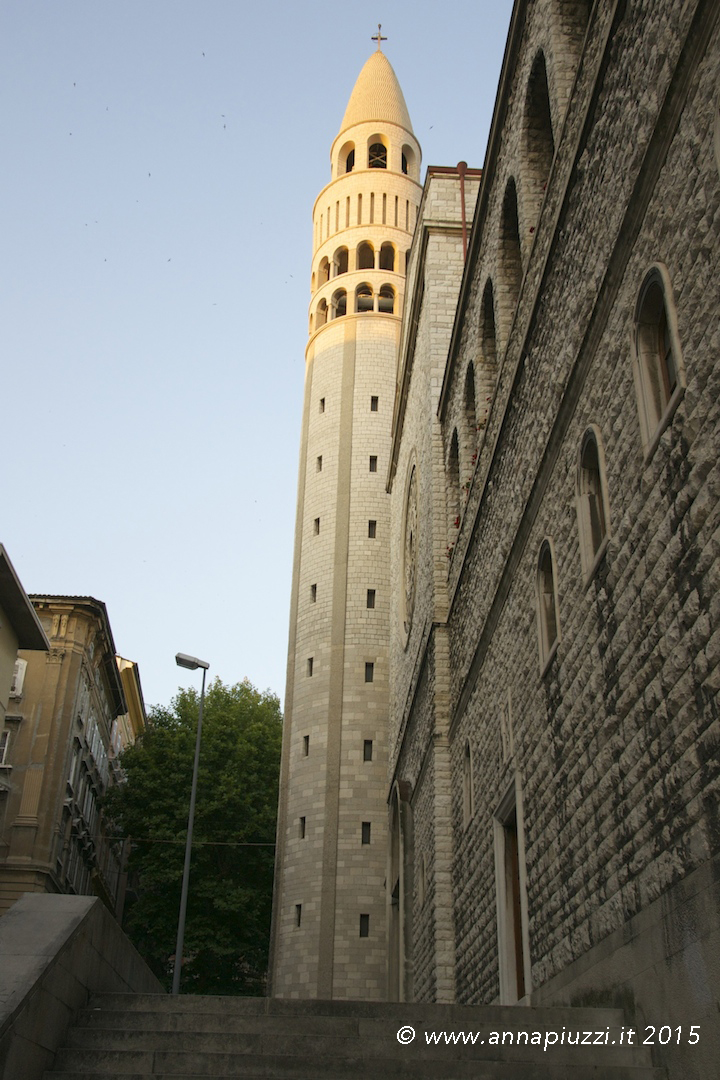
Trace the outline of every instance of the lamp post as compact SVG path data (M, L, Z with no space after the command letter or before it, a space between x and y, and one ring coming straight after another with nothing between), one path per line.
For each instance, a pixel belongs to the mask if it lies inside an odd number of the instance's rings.
M192 780L185 855L177 936L175 953L172 994L179 994L182 959L189 880L193 826L198 775L206 672L209 667L208 663L197 658L179 652L176 656L177 665L190 670L195 670L199 668L203 670Z

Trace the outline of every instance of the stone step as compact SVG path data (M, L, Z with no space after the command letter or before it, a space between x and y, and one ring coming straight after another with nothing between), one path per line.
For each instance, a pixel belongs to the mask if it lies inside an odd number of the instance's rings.
M624 1015L621 1009L571 1007L551 1008L489 1005L479 1006L374 1001L318 1000L181 995L97 994L90 999L86 1012L94 1012L99 1009L114 1014L142 1012L171 1014L188 1013L233 1016L271 1016L295 1018L316 1017L348 1017L355 1020L366 1019L398 1020L398 1027L408 1023L417 1028L424 1024L429 1028L455 1027L506 1026L519 1022L518 1017L533 1016L537 1025L583 1026L594 1030L612 1025L619 1027L624 1023Z
M360 1061L337 1063L327 1059L290 1059L265 1055L201 1054L185 1054L158 1052L90 1052L64 1050L59 1053L55 1071L45 1073L45 1080L132 1080L143 1080L147 1077L181 1077L185 1080L224 1080L231 1077L247 1080L662 1080L665 1072L642 1066L609 1066L593 1063L581 1065L555 1062L503 1062L418 1060L373 1062Z
M45 1080L139 1080L146 1077L191 1080L229 1080L230 1076L247 1080L660 1080L661 1072L651 1069L645 1047L619 1043L625 1017L620 1010L590 1009L547 1009L337 1001L307 1001L154 995L96 995L78 1017ZM562 1033L593 1032L587 1044L573 1045L561 1037ZM475 1042L445 1043L445 1033L475 1034ZM398 1040L398 1030L413 1027L415 1037L405 1045ZM430 1031L442 1040L427 1042Z
M357 1030L349 1034L339 1034L334 1030L338 1020L331 1020L326 1031L314 1034L260 1030L247 1033L223 1031L199 1032L195 1027L172 1031L157 1030L152 1027L128 1030L91 1026L76 1027L68 1034L68 1048L92 1050L180 1052L190 1054L222 1052L234 1055L245 1054L307 1059L330 1058L333 1062L395 1058L402 1061L407 1059L533 1061L549 1055L553 1062L573 1062L581 1066L589 1058L607 1065L643 1065L646 1061L644 1047L637 1045L628 1046L620 1043L620 1029L601 1028L602 1045L569 1044L562 1036L569 1034L574 1042L583 1036L575 1031L513 1027L498 1031L489 1027L464 1032L469 1041L453 1042L452 1034L435 1032L439 1041L428 1041L420 1031L408 1045L401 1045L397 1038L396 1022L360 1021Z
M194 1031L246 1034L257 1032L271 1033L324 1034L341 1036L378 1037L382 1036L395 1037L400 1029L407 1026L408 1015L399 1018L316 1015L248 1015L232 1013L211 1007L202 1012L172 1011L109 1010L96 1007L82 1010L75 1023L81 1027L130 1030L185 1031L190 1024ZM569 1010L561 1013L550 1010L523 1009L490 1011L474 1009L430 1018L438 1023L432 1026L411 1015L418 1038L425 1031L460 1030L485 1032L507 1029L517 1030L558 1029L608 1032L610 1041L629 1026L623 1022L622 1014L598 1010Z

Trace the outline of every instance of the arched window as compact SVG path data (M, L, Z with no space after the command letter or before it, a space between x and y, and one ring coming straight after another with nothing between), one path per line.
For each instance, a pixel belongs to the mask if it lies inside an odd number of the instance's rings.
M501 217L499 262L503 288L499 296L501 303L501 330L503 342L507 340L519 295L522 276L522 265L516 188L514 179L510 178L506 186Z
M416 159L414 151L409 145L405 144L402 148L401 163L402 172L416 180Z
M373 292L371 287L368 283L364 283L357 286L355 296L355 309L357 313L373 312Z
M608 533L609 512L602 445L594 428L590 428L585 432L580 448L576 484L576 493L582 570L586 578L591 573Z
M557 599L554 557L551 542L546 539L541 546L538 560L537 581L538 628L540 663L543 674L555 652L559 638L559 626L557 614Z
M349 141L343 145L339 153L338 162L338 174L340 175L353 171L355 160L355 146L353 142Z
M473 789L473 764L471 748L467 740L464 747L463 762L462 786L463 806L463 828L467 827L472 817L474 808Z
M386 284L381 286L379 293L379 302L378 309L381 313L394 314L395 294L394 289L389 285Z
M393 272L395 269L395 249L393 244L389 242L384 242L381 246L379 258L379 269Z
M334 277L348 272L348 249L345 247L340 247L334 254L333 258L334 272Z
M321 299L318 304L316 309L315 324L315 330L327 323L328 307L326 299Z
M369 146L368 155L368 162L369 168L378 168L387 169L387 149L383 143L379 142L374 142Z
M670 421L684 389L684 372L671 284L666 268L659 263L649 271L644 280L639 293L635 311L633 343L633 364L642 437L646 455L652 453L662 432Z
M475 374L473 362L470 361L467 368L465 380L464 401L466 426L469 452L472 456L470 466L471 470L475 463L475 454L477 446L477 429L475 383Z
M457 536L457 532L460 522L460 482L459 459L459 445L457 429L454 429L451 440L447 466L447 490L449 521L449 534L448 555L451 555Z
M374 250L372 244L367 242L363 242L358 245L357 252L357 270L368 269L374 269Z
M494 293L492 281L489 277L484 288L481 310L481 348L483 361L494 368L497 360L496 333L494 305Z
M523 191L527 191L526 199L528 220L534 225L540 211L555 150L550 107L545 59L543 52L539 50L534 61L527 89L525 108L525 171Z
M326 256L321 261L318 270L318 287L319 287L326 283L330 277L330 264Z
M341 289L336 291L333 295L331 305L331 318L335 318L345 316L347 309L347 295L345 290Z

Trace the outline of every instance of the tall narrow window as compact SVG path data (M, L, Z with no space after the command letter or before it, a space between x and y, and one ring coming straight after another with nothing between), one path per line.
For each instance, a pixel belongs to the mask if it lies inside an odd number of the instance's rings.
M309 742L310 738L309 735L303 735L303 756L309 756Z
M314 661L314 657L309 657L307 660L307 676L312 678L313 673Z
M447 468L447 493L449 517L449 546L454 545L457 535L457 530L460 524L460 482L459 459L459 443L457 429L454 429L451 440Z
M523 998L529 989L525 975L525 961L527 945L526 929L523 925L523 899L525 895L522 873L524 865L524 848L522 844L522 830L518 807L518 797L513 783L502 800L494 816L494 834L497 914L498 918L498 957L501 1004L513 1004Z
M361 831L361 841L362 845L369 845L371 841L371 822L362 822Z
M355 151L353 147L348 153L346 158L345 167L345 172L348 173L353 171L355 162Z
M541 669L545 669L554 652L559 639L559 631L557 615L557 602L553 552L550 541L545 540L541 547L538 561L537 582L538 622L539 645Z
M320 532L320 518L318 517L314 519L313 527L314 533L317 536Z
M369 460L369 471L374 473L377 472L377 466L378 460L376 455L370 455Z
M370 411L374 412L378 412L379 396L371 396L370 405Z
M647 275L641 288L636 306L633 359L641 429L646 454L652 452L660 435L670 421L681 395L684 381L680 344L677 329L671 283L665 267L658 263Z
M303 840L306 836L306 817L302 815L299 819L299 837Z
M363 760L366 762L373 760L373 741L369 739L365 739L363 745Z
M375 539L377 534L377 524L376 520L368 520L368 538Z
M316 471L318 472L322 471L322 455L318 455L316 459Z
M602 449L594 429L590 428L584 435L580 448L577 474L576 491L581 560L583 573L586 578L591 572L608 532L608 513L607 496Z
M492 279L488 278L484 288L481 312L481 341L482 361L494 371L497 359L496 332L494 306L494 293Z
M366 607L369 609L374 609L375 605L376 589L368 589L367 592Z
M544 196L554 154L554 143L545 59L543 52L539 50L534 59L526 93L525 110L524 179L523 189L527 220L533 225L539 213Z
M325 409L325 399L323 396L319 401L319 411L320 413L324 413Z
M365 683L372 683L374 680L374 662L365 662Z
M471 457L469 472L473 469L475 462L475 453L478 444L477 433L475 378L474 364L470 361L467 368L465 382L465 413L468 447Z
M369 920L370 918L369 914L360 914L359 936L363 938L369 937Z
M302 911L302 904L295 904L295 923L296 927L301 927Z
M463 798L463 826L467 827L473 815L473 782L472 755L469 741L466 741L463 758L462 794Z
M507 183L503 202L499 241L499 267L501 278L498 299L500 307L500 329L503 343L507 342L519 295L523 272L516 187L514 179L510 178Z
M310 588L310 592L311 602L314 603L317 601L317 584L313 583Z

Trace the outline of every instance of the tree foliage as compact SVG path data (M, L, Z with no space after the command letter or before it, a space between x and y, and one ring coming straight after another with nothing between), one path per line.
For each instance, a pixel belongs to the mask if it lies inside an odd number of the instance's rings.
M259 692L247 681L228 687L216 679L208 688L205 697L181 988L184 993L262 994L268 954L282 718L276 696ZM127 781L113 788L106 797L105 810L119 835L132 838L129 871L135 886L126 906L125 928L142 956L164 984L170 986L177 928L198 713L199 693L182 689L167 708L152 708L144 735L122 755L121 763Z

